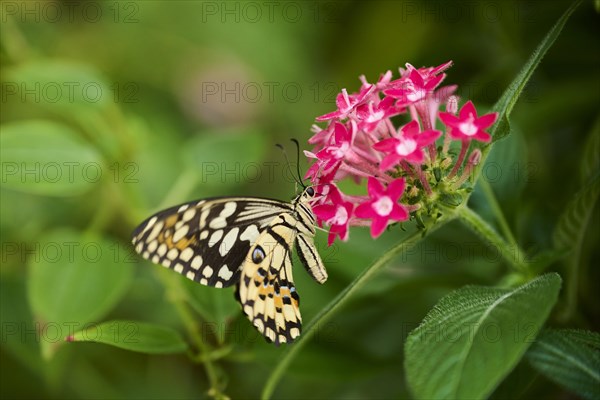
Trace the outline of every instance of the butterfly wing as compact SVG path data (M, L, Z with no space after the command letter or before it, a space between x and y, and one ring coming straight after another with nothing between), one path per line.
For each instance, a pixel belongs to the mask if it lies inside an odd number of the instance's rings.
M252 245L275 217L283 212L290 212L291 206L287 203L269 199L236 197L224 197L197 201L180 205L158 212L139 225L132 234L132 242L137 253L156 264L170 268L196 282L215 287L227 287L238 281L241 266Z
M269 226L262 232L250 249L247 258L242 266L237 295L243 310L248 318L263 336L276 344L291 342L300 335L301 325L301 317L299 309L299 297L293 284L291 250L298 231L289 223L290 215L283 214L275 218Z
M297 253L306 270L313 279L322 285L327 279L328 275L320 256L316 248L312 237L302 233L299 233L296 238Z

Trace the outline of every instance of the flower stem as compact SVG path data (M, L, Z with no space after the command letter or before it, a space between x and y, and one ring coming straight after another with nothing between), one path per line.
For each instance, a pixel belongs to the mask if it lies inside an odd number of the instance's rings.
M435 142L428 146L429 158L429 165L432 166L433 166L435 161L437 157L436 145Z
M516 246L517 243L508 224L506 220L503 212L498 202L494 193L493 189L487 180L483 178L478 182L482 189L494 214L502 232L506 238L512 245Z
M444 158L447 156L449 148L450 148L451 140L449 133L450 132L446 132L444 135L444 138L442 152L442 158Z
M432 195L432 191L424 171L423 172L422 166L418 165L414 169L423 187L423 188L427 194L427 196L431 196Z
M468 207L464 206L457 209L457 217L469 228L475 233L486 240L489 244L495 247L512 268L526 276L529 276L529 268L523 252L519 247L507 242L497 233L495 229L491 226L476 213Z
M288 367L302 347L317 333L319 327L332 317L336 311L340 308L361 288L395 257L405 251L409 250L419 242L424 236L423 231L417 230L398 244L391 248L366 269L333 300L322 309L305 327L302 335L293 346L289 347L271 373L263 389L261 396L262 399L270 399L277 384ZM454 218L454 214L451 214L439 220L424 233L429 234L436 230Z
M215 367L210 356L211 352L210 346L205 342L200 334L200 330L197 323L197 319L190 310L184 298L182 297L183 289L180 284L179 278L177 275L161 273L165 271L159 270L157 276L167 290L167 298L174 306L180 318L183 323L190 338L198 350L198 354L191 358L196 362L201 362L204 366L210 388L208 394L216 399L223 399L227 397L221 391L221 387Z
M450 178L454 177L462 165L469 147L470 143L469 141L462 141L461 150L458 158L452 170L448 176L448 178Z

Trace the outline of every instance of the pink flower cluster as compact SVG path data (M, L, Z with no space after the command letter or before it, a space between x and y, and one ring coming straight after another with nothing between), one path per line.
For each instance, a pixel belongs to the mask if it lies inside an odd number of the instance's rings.
M448 62L437 67L418 68L406 63L406 69L400 69L400 77L393 81L391 70L382 75L376 83L369 83L364 76L359 77L363 84L357 93L348 93L345 88L336 98L337 110L316 118L317 122L326 123L326 127L313 126L313 136L308 140L315 148L304 155L314 160L306 175L320 194L312 207L320 225L329 225L329 245L338 237L342 240L347 240L349 226L370 226L371 235L375 238L382 234L390 222L406 221L437 198L440 193L459 190L482 155L478 148L472 151L465 166L463 164L472 140L490 142L491 136L484 130L493 124L498 116L494 113L478 116L473 103L469 101L458 111L455 85L440 87L452 62ZM343 193L337 183L346 177L358 182L367 180L367 195L356 196ZM451 146L452 140L460 141L461 149L458 157L453 157ZM397 128L392 119L407 122ZM445 133L435 128L439 121ZM435 145L439 138L444 143L440 146ZM445 104L445 112L438 111ZM457 175L462 166L462 175Z

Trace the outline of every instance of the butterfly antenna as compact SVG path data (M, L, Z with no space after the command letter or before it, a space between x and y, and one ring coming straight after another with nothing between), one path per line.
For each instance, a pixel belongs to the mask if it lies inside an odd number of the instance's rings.
M296 164L299 181L303 188L307 188L306 187L303 182L303 180L300 169L300 164L299 166L300 160L299 162L300 156L300 148L298 140L294 138L292 138L291 141L295 143L297 151L297 162Z
M276 146L280 149L283 154L286 161L291 171L291 163L288 156L286 151L282 144L276 144ZM304 188L305 186L301 180L299 181L294 177L295 182L298 184L299 184Z

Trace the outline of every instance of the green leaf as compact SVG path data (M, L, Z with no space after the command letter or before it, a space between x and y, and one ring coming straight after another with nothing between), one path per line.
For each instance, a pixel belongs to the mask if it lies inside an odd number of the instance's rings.
M493 143L510 134L510 124L509 117L513 108L529 80L547 52L555 42L566 22L574 11L582 1L580 0L573 3L546 35L542 41L535 50L527 62L491 110L499 113L498 120L490 131Z
M583 247L590 220L594 214L594 208L600 194L600 169L598 151L600 144L600 118L595 124L587 140L580 166L583 183L583 188L579 190L565 208L558 221L553 233L553 241L556 248L570 253L566 261L567 274L566 279L566 301L558 317L562 321L568 320L574 312L577 304L580 270Z
M186 294L186 299L192 306L204 319L201 325L211 332L215 333L220 343L224 343L228 325L233 318L241 314L240 307L234 296L233 290L227 290L217 289L200 285L187 279L181 279L183 288Z
M600 350L598 346L600 339L600 334L594 332L569 330L546 330L540 334L536 341L527 352L527 357L534 368L551 380L586 399L600 399ZM596 346L589 346L588 343L594 343Z
M0 323L2 327L2 345L4 354L9 354L29 369L40 373L44 365L40 355L39 347L37 338L39 334L36 330L27 302L25 283L23 279L15 279L15 277L3 273L0 282ZM63 339L57 337L56 340Z
M118 92L111 90L105 79L93 68L88 65L62 60L40 60L19 65L6 71L11 96L7 99L29 104L36 104L48 109L65 113L77 113L102 109L116 100Z
M506 205L509 202L513 204L518 200L522 191L525 187L529 178L530 167L527 163L527 152L525 139L520 132L514 132L509 137L499 143L495 144L485 162L482 173L482 179L486 179L489 182L501 203Z
M36 252L29 260L28 298L35 318L43 326L51 326L63 332L65 337L86 324L93 323L106 314L120 299L128 287L132 277L133 265L128 256L130 252L128 247L120 243L92 234L85 235L71 229L60 229L48 233L35 244ZM42 341L42 352L45 358L51 358L53 351L52 342Z
M159 354L178 353L185 352L188 346L179 333L172 329L165 327L153 324L134 321L110 321L95 325L79 331L65 339L70 342L91 342L102 343L132 351L151 354Z
M532 274L537 275L541 274L545 270L554 263L559 261L569 254L569 251L565 249L557 249L553 248L543 250L533 256L528 262L528 266Z
M55 122L44 120L30 120L10 123L2 126L2 134L0 138L0 151L2 162L2 183L5 187L24 192L42 195L59 196L69 196L78 195L90 190L99 182L102 176L101 157L93 147L84 141L72 130L66 126Z
M581 162L581 179L584 184L591 178L593 178L600 170L600 116L595 122L591 132L588 137L584 146L584 153Z
M587 227L591 217L600 192L600 174L597 174L585 187L578 192L565 208L557 223L553 235L553 240L556 247L560 249L569 249L576 254L578 254ZM577 262L577 256L572 262Z
M592 332L583 330L573 329L561 329L560 331L563 336L567 337L571 340L584 344L596 350L600 350L600 334L597 332Z
M266 179L262 174L269 170L262 163L268 144L263 133L251 129L244 131L227 131L205 132L185 143L182 149L184 161L188 167L199 175L200 183L204 185L220 186L225 185L237 185L248 182L250 183Z
M545 321L558 297L561 281L557 274L547 274L517 288L510 290L482 287L464 287L444 297L426 317L420 326L409 334L405 347L405 367L409 385L416 398L483 398L489 395L518 362Z

